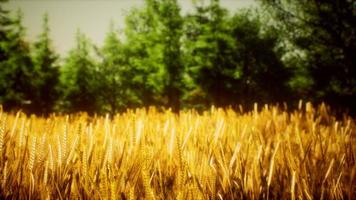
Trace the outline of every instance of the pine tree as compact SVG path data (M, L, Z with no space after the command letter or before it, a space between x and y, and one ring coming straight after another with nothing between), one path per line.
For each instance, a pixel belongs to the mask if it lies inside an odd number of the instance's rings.
M16 18L9 17L7 12L0 7L1 13L1 21L0 38L1 36L0 47L0 103L7 109L17 109L21 108L28 111L32 105L34 86L32 80L34 77L34 71L29 49L29 44L24 39L25 30L22 24L22 13L18 11Z
M36 107L36 112L44 113L48 113L53 111L54 105L58 97L58 93L56 88L59 81L59 70L58 61L59 57L54 51L51 46L51 41L49 36L48 15L46 14L43 19L43 31L38 40L34 45L33 53L33 59L36 76L35 80L36 82L35 98L33 103Z
M163 98L164 82L164 74L165 72L163 62L163 47L161 42L162 38L160 36L160 24L157 12L159 7L156 0L147 0L145 6L139 9L132 9L126 19L125 34L126 40L124 50L125 48L125 55L127 58L126 62L130 69L130 71L134 76L131 81L132 85L135 89L135 93L140 101L140 104L145 106L150 105L161 105L165 103Z
M70 51L68 56L65 60L64 66L60 69L60 89L62 97L61 101L59 103L59 108L67 112L72 112L85 111L91 113L99 111L99 103L98 90L97 92L98 86L99 78L97 73L96 64L92 56L92 46L88 39L78 30L76 37L76 46Z
M132 72L126 62L127 59L125 55L123 43L119 40L118 33L114 28L114 24L112 23L105 39L103 48L100 50L101 62L99 65L100 82L100 86L99 93L103 103L104 111L110 111L113 115L118 111L122 111L139 103L135 92L135 88L132 87L131 81L134 76Z
M162 38L163 54L163 60L164 68L166 72L166 77L167 81L165 85L165 93L168 97L168 106L172 107L174 112L178 112L180 108L180 104L182 93L182 79L184 68L182 61L181 48L182 29L183 23L183 19L180 13L180 8L178 4L177 0L159 0L160 7L159 14L160 21L162 24L162 29L160 38Z
M1 44L0 49L0 61L3 61L7 59L6 51L5 47L5 43L8 42L9 38L7 36L7 31L8 33L10 29L13 24L13 20L11 19L9 15L9 11L5 10L2 6L1 3L6 2L8 2L5 0L0 0L0 39Z
M178 112L180 107L180 101L182 94L181 90L182 86L181 82L184 70L184 66L182 62L181 47L181 43L183 19L180 13L180 8L176 0L170 0L166 1L160 0L146 0L144 8L132 10L131 14L127 17L126 24L126 34L128 47L126 52L129 59L128 64L135 75L133 81L139 92L138 98L142 100L144 105L151 105L156 104L172 107L174 111Z

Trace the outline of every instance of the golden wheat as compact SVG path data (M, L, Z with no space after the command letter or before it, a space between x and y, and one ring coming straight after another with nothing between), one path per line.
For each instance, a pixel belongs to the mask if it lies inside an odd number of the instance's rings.
M239 106L240 112L229 109L212 108L200 114L193 110L182 111L176 115L169 110L160 112L154 108L131 110L121 114L91 117L84 113L68 115L52 115L47 118L26 115L20 112L14 113L6 113L0 110L0 199L7 199L235 199L351 199L356 196L356 174L355 119L345 115L340 121L331 114L329 107L323 104L315 108L311 103L304 104L300 102L296 111L287 111L275 106L255 104L253 110L242 114L243 108Z

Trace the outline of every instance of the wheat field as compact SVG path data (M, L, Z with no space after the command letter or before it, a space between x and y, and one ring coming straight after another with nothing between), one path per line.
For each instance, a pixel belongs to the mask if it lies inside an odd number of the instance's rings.
M337 121L324 104L314 107L308 103L299 105L299 109L289 112L275 106L255 106L253 111L242 113L227 109L212 108L206 112L200 113L190 110L174 114L168 110L159 112L155 108L131 110L114 116L89 116L84 113L69 115L52 115L46 118L26 115L20 112L8 113L1 111L0 136L0 198L6 199L222 199L356 199L355 160L356 152L355 141L356 131L355 120L346 116Z

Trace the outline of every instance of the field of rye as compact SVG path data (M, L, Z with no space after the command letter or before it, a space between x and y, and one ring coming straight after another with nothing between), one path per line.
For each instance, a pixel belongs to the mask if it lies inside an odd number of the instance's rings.
M20 112L16 113L0 112L0 199L222 199L356 199L355 163L356 149L355 145L356 135L355 119L345 116L339 121L331 114L325 105L314 107L308 103L299 105L299 109L288 112L278 107L265 105L243 114L229 109L212 108L206 112L198 113L192 110L183 111L178 115L169 111L159 112L154 108L133 110L113 116L89 116L84 113L69 115L52 115L46 118L26 115Z

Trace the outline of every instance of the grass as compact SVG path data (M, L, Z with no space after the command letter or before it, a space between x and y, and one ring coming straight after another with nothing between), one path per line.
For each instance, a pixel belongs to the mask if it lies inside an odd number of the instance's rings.
M159 112L153 108L146 110L140 109L113 116L98 116L90 117L83 113L71 115L52 115L47 118L26 115L22 113L0 113L0 199L9 199L294 199L351 199L356 196L355 163L356 150L355 143L355 120L347 116L338 121L324 104L314 107L308 103L300 106L298 110L291 112L275 107L266 105L262 108L241 114L229 109L224 110L212 107L209 111L199 114L193 110L183 111L178 115L169 111Z

